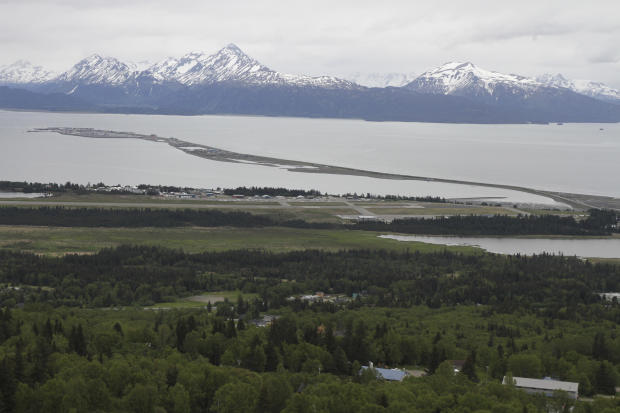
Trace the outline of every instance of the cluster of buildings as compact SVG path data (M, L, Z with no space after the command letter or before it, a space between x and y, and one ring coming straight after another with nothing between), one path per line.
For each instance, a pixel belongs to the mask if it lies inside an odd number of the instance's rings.
M119 185L115 186L103 186L92 189L96 192L109 193L126 193L144 195L147 191L134 186L128 186L130 185L122 186Z
M542 379L538 379L521 377L513 377L505 376L502 383L505 385L512 385L524 391L529 394L540 394L549 397L553 397L559 392L563 392L571 399L576 400L579 395L579 383L555 380L548 377ZM407 370L395 368L385 368L375 367L371 361L369 365L361 367L360 374L368 370L372 371L378 379L389 381L401 381L408 377L416 375ZM455 373L459 371L455 367Z
M289 301L294 301L298 299L304 302L312 303L319 302L325 302L329 303L340 304L345 303L351 301L351 298L341 294L326 294L318 290L315 294L307 295L295 296L291 296L286 299Z
M193 199L211 197L222 194L222 191L211 189L202 189L192 190L191 192L181 191L158 191L157 188L149 188L127 185L123 186L119 185L113 186L100 186L95 188L91 188L92 191L102 193L112 193L127 194L144 195L149 194L153 191L162 197L168 199L172 198L177 199Z

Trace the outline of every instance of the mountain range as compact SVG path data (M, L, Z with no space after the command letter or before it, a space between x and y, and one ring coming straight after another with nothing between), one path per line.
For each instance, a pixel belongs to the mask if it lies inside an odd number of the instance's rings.
M620 91L596 82L567 80L561 75L544 75L534 78L485 70L471 63L448 63L417 76L410 74L353 74L349 80L328 76L315 77L282 73L271 69L246 54L232 43L213 54L193 52L178 58L171 57L148 66L122 62L115 58L92 55L78 62L66 72L55 74L24 61L0 68L0 107L17 109L78 110L129 113L194 114L250 114L254 115L353 118L372 120L492 123L559 122L620 122Z

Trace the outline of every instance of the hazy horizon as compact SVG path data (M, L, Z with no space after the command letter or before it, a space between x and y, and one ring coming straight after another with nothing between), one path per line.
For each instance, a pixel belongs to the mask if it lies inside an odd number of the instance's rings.
M541 2L526 0L513 7L486 1L446 1L440 5L421 2L393 1L379 5L373 2L357 1L328 2L321 0L310 3L269 1L261 2L240 1L233 4L196 3L180 0L171 8L169 2L138 0L128 3L118 0L98 0L86 2L75 0L5 0L0 5L0 43L3 49L2 67L21 59L57 72L65 71L82 58L95 53L114 57L126 62L159 61L169 56L179 57L193 50L211 54L230 43L235 43L246 53L272 69L287 73L342 76L354 73L420 73L449 61L470 61L488 70L532 76L547 73L561 73L568 78L600 81L616 88L620 87L620 51L616 45L620 43L620 4L613 1L597 1L596 5L559 1Z

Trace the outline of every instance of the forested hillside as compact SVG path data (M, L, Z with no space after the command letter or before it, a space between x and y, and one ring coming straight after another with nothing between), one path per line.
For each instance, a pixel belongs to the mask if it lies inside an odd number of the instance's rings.
M124 245L75 253L62 253L65 240L41 241L61 248L36 255L19 250L30 246L27 239L0 245L0 412L410 412L433 413L540 412L611 413L620 411L620 402L611 396L620 382L620 305L613 293L620 292L620 265L552 255L508 256L465 250L434 249L430 252L370 249L329 250L300 248L222 249L205 251L196 243L192 252L152 245ZM67 228L75 235L88 231L90 240L105 231L117 231L131 241L130 231L149 231L164 237L172 231L194 231L197 237L210 238L215 230L227 232L238 246L234 227L243 228L244 234L259 234L280 226L300 237L309 228L330 228L316 233L319 237L370 233L373 239L382 232L503 234L551 233L592 235L614 232L617 215L609 211L591 211L584 219L553 216L469 216L344 224L302 221L236 211L175 209L4 207L0 209L0 223L21 236ZM558 391L550 397L532 395L500 383L505 375L535 378L550 377L579 384L579 402ZM362 367L372 362L376 367L397 368L409 375L401 382L384 380Z
M543 412L553 406L572 406L565 396L550 398L530 396L499 383L505 374L533 377L551 376L580 383L581 395L612 394L618 381L620 308L617 301L604 301L597 292L620 290L620 267L555 256L511 257L486 254L464 255L445 252L432 254L355 251L334 253L308 251L280 254L255 251L191 254L158 248L123 247L94 254L46 257L10 252L0 252L1 314L0 321L1 407L6 411L77 411L272 412L348 411L481 412ZM149 305L207 291L238 290L238 298L188 309L142 309ZM382 381L369 374L360 374L360 367L371 361L380 366L404 366L428 376L396 383ZM594 403L578 403L576 413L619 409L613 399L599 399ZM299 299L301 295L319 290L348 300L316 302ZM266 313L276 318L270 326L260 328L253 324ZM451 360L466 360L461 373L454 374Z

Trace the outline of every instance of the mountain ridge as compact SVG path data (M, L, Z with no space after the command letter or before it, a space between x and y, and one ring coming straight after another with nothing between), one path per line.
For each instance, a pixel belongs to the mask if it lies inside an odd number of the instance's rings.
M568 89L581 94L602 100L616 101L620 102L620 90L612 88L602 83L589 80L567 79L561 73L553 74L549 74L547 73L536 77L536 80L548 86L560 87Z
M375 120L493 123L558 122L620 122L620 106L612 100L600 100L563 86L513 74L504 74L483 69L470 62L451 62L427 71L402 87L366 87L351 81L329 76L315 77L282 73L271 69L248 55L232 43L213 54L190 52L179 58L170 57L140 70L137 65L95 54L81 60L68 70L48 80L9 85L45 95L59 93L76 97L70 102L84 102L100 111L118 111L124 113L225 114L254 114L270 116L290 116L355 118Z
M25 60L19 60L11 64L4 66L0 66L0 85L13 84L38 83L44 83L54 78L56 74L43 68L42 66L36 66Z

